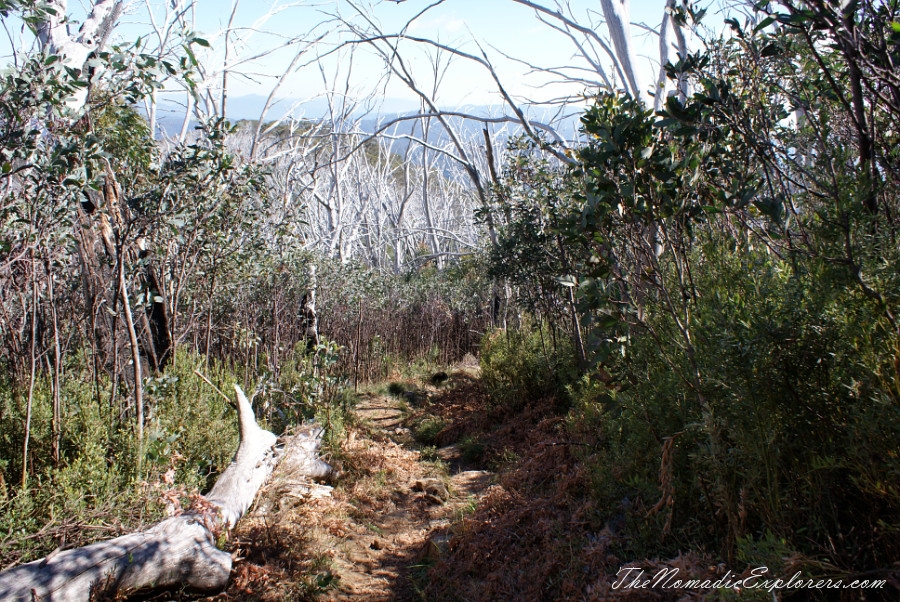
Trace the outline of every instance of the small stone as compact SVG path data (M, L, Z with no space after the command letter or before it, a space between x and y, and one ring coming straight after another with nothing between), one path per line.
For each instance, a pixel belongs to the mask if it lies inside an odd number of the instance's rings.
M426 493L426 498L436 503L442 503L449 499L450 495L449 490L442 480L433 478L429 478L416 481L412 488L415 491L420 491Z

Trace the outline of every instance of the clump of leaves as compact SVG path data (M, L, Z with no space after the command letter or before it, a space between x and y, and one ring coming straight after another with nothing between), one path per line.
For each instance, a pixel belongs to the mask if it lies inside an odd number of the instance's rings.
M396 397L401 397L407 390L406 385L400 382L392 382L387 386L388 393Z
M482 379L494 404L499 407L514 410L520 408L529 401L551 398L565 401L568 397L566 386L579 376L570 341L558 340L554 343L542 325L535 324L535 328L524 328L513 331L497 331L486 335L482 342L480 363L482 371Z
M437 435L445 428L446 423L443 419L432 417L428 417L421 421L415 430L415 437L416 441L423 445L435 445L437 439Z
M469 463L474 463L479 462L483 459L485 452L485 445L478 437L467 436L460 441L459 445L463 460Z

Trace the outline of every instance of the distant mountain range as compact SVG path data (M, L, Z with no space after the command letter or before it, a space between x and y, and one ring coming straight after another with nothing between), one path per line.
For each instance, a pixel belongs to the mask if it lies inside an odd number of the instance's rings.
M364 132L374 132L382 125L399 118L419 114L420 108L416 102L407 100L386 98L379 102L378 106L368 112L362 107L355 110L352 117L359 119L360 127ZM301 118L315 120L326 118L329 113L327 101L322 98L307 100L284 98L274 101L265 115L265 122L283 118L289 113ZM258 120L267 98L261 94L230 97L227 102L228 118L233 122L244 120ZM174 135L180 131L184 117L184 105L166 98L160 101L157 111L157 121L161 136ZM512 116L513 112L506 107L501 108L482 105L468 105L446 110L455 113L472 115L478 118L495 118L503 115ZM449 118L458 132L465 138L476 136L481 140L483 125L481 121L454 116ZM558 132L564 139L572 139L576 135L580 113L574 112L558 124ZM399 136L410 135L414 131L421 136L421 127L413 120L401 122L389 132ZM448 141L447 133L438 123L432 122L429 142L440 145ZM530 118L545 123L552 120L554 114L550 109L529 110ZM409 140L398 140L394 146L395 152L404 152ZM505 135L523 131L516 124L506 124ZM505 124L498 123L489 125L490 132L500 131Z

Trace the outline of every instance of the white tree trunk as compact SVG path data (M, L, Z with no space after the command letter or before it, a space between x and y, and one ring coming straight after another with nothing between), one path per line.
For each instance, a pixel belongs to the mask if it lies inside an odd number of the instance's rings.
M105 43L122 7L122 0L94 0L87 18L75 34L70 34L70 22L67 15L67 0L49 0L46 5L46 20L37 24L37 32L39 41L48 54L59 55L65 64L79 70L83 68L87 59L92 52L99 52ZM77 111L82 109L87 99L87 88L78 89L68 103L71 110Z
M235 384L240 426L240 444L235 457L203 502L185 514L167 519L146 531L50 555L43 559L0 572L0 600L21 602L44 601L88 601L93 594L123 594L139 590L184 587L205 592L221 590L227 585L232 567L232 555L217 548L216 541L224 530L233 527L250 506L259 490L269 477L280 457L275 434L258 427L250 404L241 389ZM289 447L295 457L290 459L292 466L308 467L309 476L323 476L330 468L316 458L322 429L307 429L301 437L308 439Z
M683 29L672 16L675 9L675 0L667 0L666 9L660 27L659 49L660 57L660 68L657 80L653 107L656 112L665 104L668 91L668 81L666 69L667 63L684 59L687 55L687 41ZM688 83L685 77L679 76L677 86L678 97L683 103L689 94ZM676 60L672 61L669 51L673 46L676 50L677 56Z
M642 83L637 70L637 66L630 35L630 27L629 4L628 0L600 0L607 27L615 49L617 57L627 80L627 89L634 98L646 104L653 99L648 95Z

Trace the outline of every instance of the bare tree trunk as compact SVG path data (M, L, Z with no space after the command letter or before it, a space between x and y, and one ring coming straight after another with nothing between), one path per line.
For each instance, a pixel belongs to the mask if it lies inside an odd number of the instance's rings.
M422 196L423 210L427 228L429 243L431 251L435 258L435 264L439 270L442 266L442 261L440 244L432 215L431 200L429 194L429 171L431 168L428 158L428 148L422 145ZM422 128L423 130L423 139L428 142L430 130L430 118L423 118Z
M90 10L79 28L75 32L74 23L69 19L66 0L48 0L46 4L48 9L40 14L40 19L34 25L38 40L42 48L47 54L60 56L66 65L77 70L83 70L90 55L103 49L123 9L122 0L94 0L90 4ZM80 111L87 103L89 88L78 88L69 98L68 105L74 111Z
M647 96L637 71L636 62L630 35L629 0L601 0L601 5L609 34L616 52L616 56L626 77L630 93L633 98L646 104Z
M273 376L276 382L279 377L279 367L280 363L279 359L279 336L278 295L277 293L272 296L272 326L273 330L272 343L272 370Z
M211 279L210 286L209 299L207 311L207 316L205 332L205 350L204 354L209 360L211 349L212 323L213 319L213 307L215 292L215 271L213 271L213 275Z
M224 52L222 77L221 112L221 118L226 120L227 100L227 92L229 68L230 46L230 37L240 0L233 0L230 16L224 36Z
M852 119L857 132L859 151L859 158L861 170L865 175L864 183L866 187L863 200L863 205L870 214L876 214L878 210L876 189L875 184L878 172L873 160L874 146L866 117L866 106L863 94L862 75L856 55L855 50L851 48L847 41L841 41L841 46L847 62L852 104ZM856 2L846 2L843 9L842 20L849 40L855 39L855 18Z
M125 271L123 257L124 250L120 249L118 267L118 280L123 312L130 343L134 377L134 397L136 408L136 430L138 442L137 468L139 475L142 467L143 451L143 434L144 412L142 384L142 372L139 343L134 325L126 284Z
M316 265L312 262L309 267L309 279L308 291L302 298L300 311L301 323L304 329L304 333L308 353L314 353L319 343L318 326L316 310L316 292L317 286Z
M48 278L48 288L53 330L53 348L54 352L53 363L52 390L52 407L51 446L51 455L54 466L58 466L60 458L60 451L62 432L60 379L61 363L61 357L58 315L55 296L54 276L48 260L46 267Z
M96 208L99 203L99 195L94 194L89 202L80 204L77 210L78 222L75 227L78 255L80 261L82 285L87 322L90 332L92 368L97 400L100 404L99 385L101 370L114 361L109 348L114 347L115 331L115 324L105 309L101 309L105 301L105 293L108 289L106 282L110 276L105 262L98 257L95 217ZM109 300L110 306L114 304L117 294Z
M493 148L493 144L487 127L482 130L485 142L485 149L488 166L493 185L499 185L500 181L496 169ZM498 241L497 236L496 229L493 218L493 211L489 203L483 203L483 209L485 213L490 241L492 246L496 247Z
M150 345L154 359L154 370L162 372L168 362L172 360L173 350L173 339L165 296L165 289L157 276L155 265L151 251L142 249L139 256L144 263L142 278L149 297L149 308L145 315L149 322L149 328L151 339Z
M36 275L35 271L34 250L32 249L31 267L32 273L32 301L31 324L30 361L30 370L29 385L26 404L26 414L22 461L21 488L25 489L27 485L29 445L36 373L37 303L38 305Z
M572 322L573 334L573 344L574 344L579 367L584 370L586 366L586 355L581 330L580 319L578 313L574 291L573 287L568 287L569 302L570 314Z
M360 366L361 353L360 355L361 333L361 327L363 320L363 305L362 298L360 298L359 305L359 314L357 324L356 339L354 348L355 352L354 365L355 363L354 378L354 391L358 392Z

